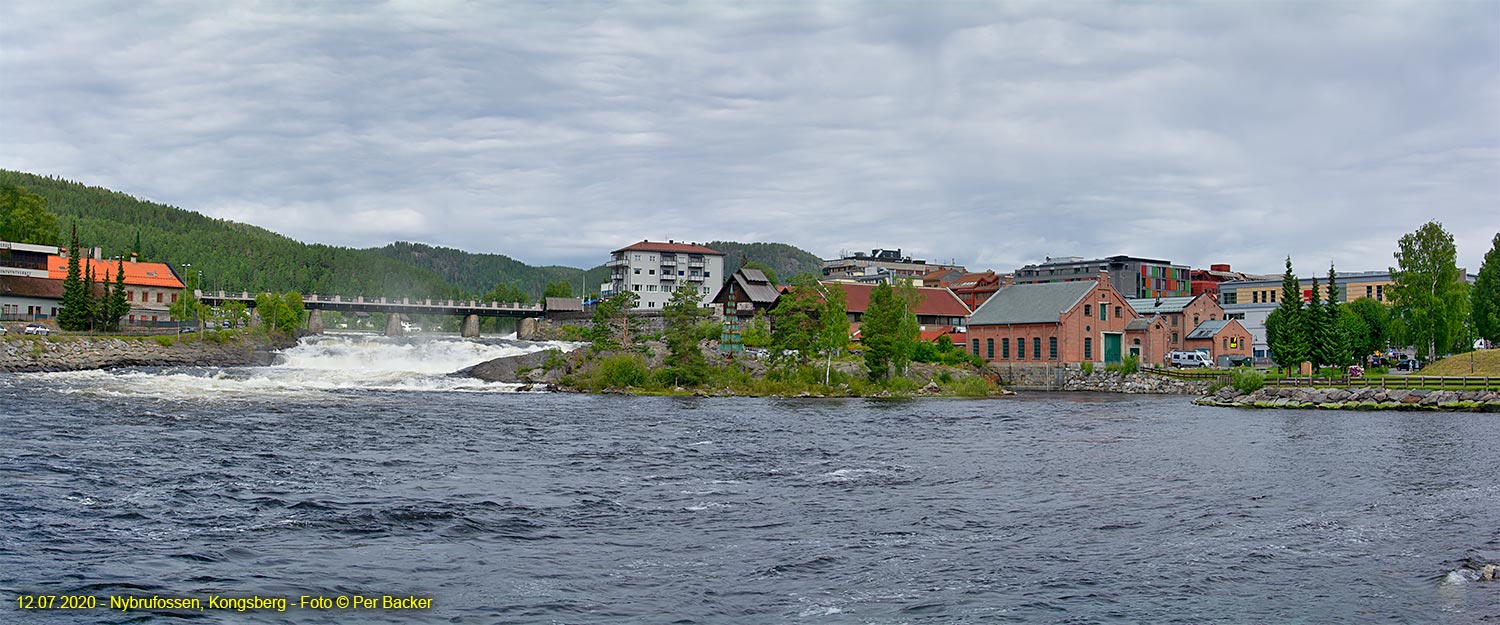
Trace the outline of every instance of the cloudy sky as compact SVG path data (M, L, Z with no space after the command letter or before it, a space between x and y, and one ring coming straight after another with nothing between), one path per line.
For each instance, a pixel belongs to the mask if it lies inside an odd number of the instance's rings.
M642 239L784 241L825 257L879 246L1001 271L1051 256L1141 254L1198 266L1226 261L1245 271L1277 272L1288 253L1301 268L1383 269L1401 235L1436 217L1456 236L1461 263L1475 270L1500 224L1500 2L924 2L391 2L72 2L8 0L0 4L0 167L69 178L219 217L253 223L306 241L365 247L405 239L512 256L533 264L596 265L611 249Z

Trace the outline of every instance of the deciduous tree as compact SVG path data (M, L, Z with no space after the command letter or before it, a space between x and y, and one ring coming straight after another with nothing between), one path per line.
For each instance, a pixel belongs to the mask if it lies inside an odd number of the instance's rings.
M1470 319L1476 335L1496 343L1500 343L1500 233L1496 233L1492 241L1492 247L1486 254L1470 293Z
M1403 336L1431 359L1456 348L1463 337L1462 323L1466 316L1468 303L1462 278L1456 263L1456 249L1452 236L1436 221L1430 221L1413 232L1400 238L1395 256L1398 266L1390 269L1394 283L1390 291Z

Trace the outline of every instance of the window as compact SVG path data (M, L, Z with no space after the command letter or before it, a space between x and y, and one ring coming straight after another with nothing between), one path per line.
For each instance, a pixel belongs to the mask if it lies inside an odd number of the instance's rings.
M1269 297L1271 303L1275 303L1276 301L1276 295L1275 291L1270 291L1269 293L1270 297L1270 299Z
M1259 303L1259 295L1260 295L1259 291L1252 291L1252 303Z
M975 338L977 339L972 339L971 344L972 349L971 353L977 356L980 351L979 343L979 339Z
M987 359L994 360L994 338L989 338L991 339L986 339L986 355Z
M1092 352L1092 337L1085 337L1083 343L1083 359L1086 361L1092 361L1093 357Z
M174 292L171 296L171 303L175 303L178 299L179 294Z
M1223 341L1223 347L1225 350L1229 349L1229 338L1224 336Z
M1171 335L1171 339L1170 339L1172 343L1177 343L1178 341L1178 333L1174 331Z
M642 289L640 284L634 284L633 286L632 284L633 290L634 290L638 292Z
M647 291L649 292L653 292L657 290L657 285L651 284L652 285L647 285Z
M1058 339L1055 337L1049 337L1049 359L1056 360L1058 357Z
M1200 325L1199 316L1195 314L1194 318L1193 327L1195 328Z
M1369 298L1373 297L1373 286L1368 284L1365 288L1365 298Z
M1115 318L1123 318L1122 310L1122 306L1114 306L1114 312Z
M657 272L653 269L649 269L651 270L648 270L648 275L655 275L656 273Z
M653 301L649 301L648 304L648 308L654 308L655 306L655 302Z
M655 255L648 255L648 262L653 262L657 259Z
M703 274L704 277L711 277L711 273L708 271L704 271Z
M1025 360L1025 339L1019 336L1016 340L1016 360Z
M135 295L134 291L128 291L126 292L127 296L127 301L134 302L135 300Z
M1002 338L1001 344L1002 350L1002 359L1010 359L1010 338Z
M1107 302L1101 302L1099 305L1099 320L1107 320L1108 311L1107 306Z
M158 303L162 303L163 299L163 295L161 292L157 292L156 295L156 302Z
M633 271L634 275L640 275L642 269L638 268L634 268Z
M1033 359L1041 360L1041 337L1033 337Z
M1376 285L1375 290L1376 295L1376 299L1383 302L1383 285Z
M1178 325L1179 318L1174 315L1171 317L1172 323L1174 327Z
M1092 306L1088 304L1084 304L1084 314L1087 318L1092 316Z
M637 254L633 255L635 261L639 261L641 260L641 256L640 254Z

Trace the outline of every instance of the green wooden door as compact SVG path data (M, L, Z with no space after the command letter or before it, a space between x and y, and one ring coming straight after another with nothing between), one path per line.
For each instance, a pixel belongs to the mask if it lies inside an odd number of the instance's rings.
M1121 342L1122 336L1119 334L1104 334L1104 357L1106 363L1117 363L1121 362Z

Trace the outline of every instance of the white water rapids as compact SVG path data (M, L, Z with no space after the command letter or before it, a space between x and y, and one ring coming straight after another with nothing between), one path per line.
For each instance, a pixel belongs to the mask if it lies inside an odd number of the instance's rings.
M452 337L427 337L395 338L365 334L331 334L304 338L297 345L279 353L276 364L263 367L185 367L79 371L21 375L40 379L59 392L121 397L149 397L170 400L225 400L269 396L309 396L350 391L514 392L519 385L495 383L449 374L489 360L549 349L571 350L580 344L563 342L534 343L502 339L469 340Z

